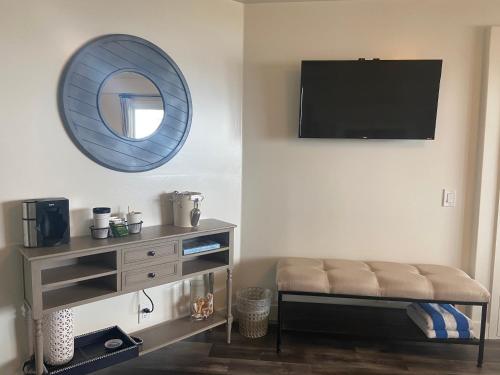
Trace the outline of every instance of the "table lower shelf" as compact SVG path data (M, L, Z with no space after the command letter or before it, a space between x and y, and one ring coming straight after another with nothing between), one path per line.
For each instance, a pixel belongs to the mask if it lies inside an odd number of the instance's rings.
M198 321L192 320L189 316L169 321L131 333L130 336L138 337L143 340L143 344L138 355L143 355L163 347L210 329L226 323L227 321L224 311L215 311L213 316L206 320Z

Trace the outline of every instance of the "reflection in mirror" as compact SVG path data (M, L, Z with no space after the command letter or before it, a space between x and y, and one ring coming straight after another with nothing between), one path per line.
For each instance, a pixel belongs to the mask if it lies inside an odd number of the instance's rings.
M164 104L161 96L157 88L149 79L142 75L134 72L125 71L116 73L106 80L101 89L99 95L99 110L103 119L107 126L117 134L123 137L131 139L142 139L150 136L158 129L162 122L164 115Z

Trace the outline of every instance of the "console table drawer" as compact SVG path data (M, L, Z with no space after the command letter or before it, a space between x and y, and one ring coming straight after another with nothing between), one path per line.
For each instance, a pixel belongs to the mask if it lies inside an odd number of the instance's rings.
M159 284L173 281L178 279L179 267L178 262L172 262L170 263L166 263L123 272L122 275L122 290L133 290L147 288Z
M146 246L124 249L123 252L123 263L127 265L143 262L147 262L149 261L154 262L157 260L163 262L169 259L174 260L178 259L178 253L177 242L169 242L160 241L156 242L152 242Z

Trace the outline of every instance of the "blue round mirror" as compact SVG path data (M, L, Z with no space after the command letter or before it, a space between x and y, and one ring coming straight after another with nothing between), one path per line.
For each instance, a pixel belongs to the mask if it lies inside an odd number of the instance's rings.
M156 168L168 161L178 152L183 145L189 132L192 115L192 106L190 93L185 79L175 62L161 49L148 41L134 36L120 34L104 36L91 41L80 49L69 62L62 76L59 94L59 103L63 121L70 136L79 149L96 162L110 169L127 172L138 172Z

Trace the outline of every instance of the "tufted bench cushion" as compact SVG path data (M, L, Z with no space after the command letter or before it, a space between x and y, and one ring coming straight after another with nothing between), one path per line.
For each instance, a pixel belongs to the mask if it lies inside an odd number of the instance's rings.
M330 259L286 258L279 261L277 267L277 285L279 291L289 291L364 296L372 296L394 298L404 298L428 300L466 302L489 302L490 296L489 292L478 282L469 277L465 272L456 268L446 266L425 264L418 264L414 265L390 262L366 262L350 260Z

